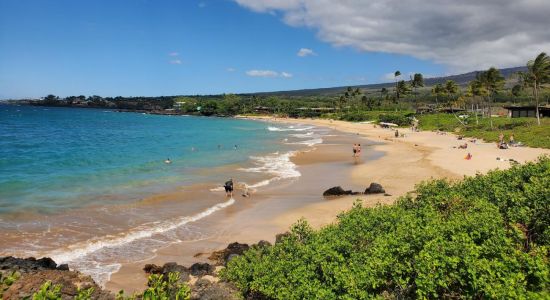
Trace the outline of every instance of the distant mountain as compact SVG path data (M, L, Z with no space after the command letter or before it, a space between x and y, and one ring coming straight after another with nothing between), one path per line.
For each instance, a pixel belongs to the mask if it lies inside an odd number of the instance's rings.
M285 91L267 92L253 93L254 95L269 96L287 96L291 97L320 96L331 96L342 93L349 86L338 86L340 87L335 87L312 89L306 89ZM482 71L475 71L462 74L431 78L425 78L424 81L426 87L432 86L439 83L444 83L448 80L454 80L458 85L465 86L472 80L475 79L477 73ZM358 88L373 92L385 88L391 88L394 86L394 82L387 82L389 83L384 83L350 86L353 88ZM513 74L519 71L526 71L527 67L514 67L510 68L500 69L501 74L508 80ZM404 78L403 79L408 80L408 78Z

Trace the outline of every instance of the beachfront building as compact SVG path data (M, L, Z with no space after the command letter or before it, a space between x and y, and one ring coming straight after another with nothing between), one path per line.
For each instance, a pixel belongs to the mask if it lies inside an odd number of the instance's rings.
M523 117L536 117L536 106L532 105L533 106L509 106L503 107L508 110L508 117L512 118ZM540 117L550 117L550 106L546 105L547 106L539 106L539 113Z

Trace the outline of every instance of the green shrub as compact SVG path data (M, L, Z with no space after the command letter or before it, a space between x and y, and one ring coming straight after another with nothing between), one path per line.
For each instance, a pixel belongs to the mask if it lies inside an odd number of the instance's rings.
M537 162L515 167L505 171L493 171L488 174L467 178L463 182L454 183L438 180L419 185L414 193L399 199L394 205L364 208L358 203L350 210L339 215L337 223L315 231L303 219L292 227L290 235L272 247L261 249L252 249L229 262L227 268L222 271L222 277L233 282L245 296L258 294L272 299L358 299L381 298L515 298L542 298L550 296L550 268L548 253L550 242L548 236L550 213L549 200L550 190L550 158L544 157Z
M0 273L0 299L4 298L3 297L3 293L17 280L21 277L20 273L16 271L13 271L12 273L6 276L2 276L2 273Z
M42 285L39 291L33 294L32 299L35 300L56 300L61 299L61 292L62 286L60 285L52 285L52 281L48 281Z

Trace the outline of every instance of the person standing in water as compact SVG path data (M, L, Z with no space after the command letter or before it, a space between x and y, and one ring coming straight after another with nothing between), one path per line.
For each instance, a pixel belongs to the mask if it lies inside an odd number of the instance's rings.
M233 197L233 181L231 177L229 180L230 181L225 182L224 187L226 193L226 197Z

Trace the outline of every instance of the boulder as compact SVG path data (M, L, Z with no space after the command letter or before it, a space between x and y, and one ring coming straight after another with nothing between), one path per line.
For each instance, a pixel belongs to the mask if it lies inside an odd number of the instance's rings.
M375 183L371 183L369 187L365 190L365 194L370 194L385 193L385 191L381 184Z
M283 240L284 239L290 236L292 234L289 232L284 232L286 233L281 233L276 235L275 240L275 244L282 242Z
M227 262L228 258L232 255L242 255L245 251L249 249L251 247L247 244L241 244L237 242L236 242L229 244L225 249L218 251L213 252L209 259L214 261L218 264L221 265L225 265Z
M352 194L352 191L350 190L344 190L341 186L337 186L326 190L323 194L323 196L337 196L348 195Z
M253 245L254 246L258 248L263 248L270 247L271 245L271 243L267 241L263 240L260 240L258 243Z
M61 299L64 300L74 299L78 292L79 288L83 289L94 288L91 299L114 300L115 296L109 292L104 290L94 282L90 276L87 276L80 273L71 271L53 270L49 270L38 270L24 274L21 278L14 282L3 294L4 299L23 299L32 297L33 294L38 291L43 284L47 281L51 281L53 285L59 284L62 286L61 291Z
M147 274L162 274L163 272L163 267L159 266L155 264L146 264L143 269Z
M190 275L197 276L212 275L215 269L214 266L211 265L207 263L194 263L189 269Z
M57 268L57 264L49 257L42 258L37 260L37 259L33 257L25 258L18 258L10 256L5 257L0 257L0 270L16 270L22 273L38 270L54 270Z
M238 290L230 284L225 282L211 282L210 280L204 279L198 279L195 284L191 288L191 299L200 300L214 300L229 299L229 300L236 299L234 300L240 299Z

